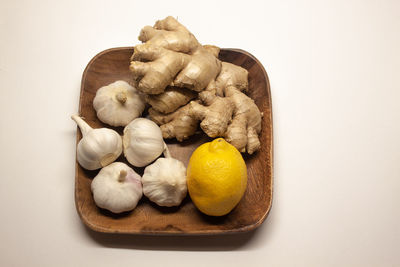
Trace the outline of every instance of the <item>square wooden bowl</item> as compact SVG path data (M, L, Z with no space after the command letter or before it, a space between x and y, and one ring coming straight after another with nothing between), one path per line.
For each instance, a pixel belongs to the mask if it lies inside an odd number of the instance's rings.
M256 228L264 221L270 209L272 201L272 162L273 158L272 149L272 110L269 80L266 72L260 62L253 56L245 51L238 49L221 49L219 59L241 66L249 71L249 96L253 99L263 114L261 136L260 134L261 150L252 155L243 154L248 169L248 185L244 196L238 205L227 215L220 217L213 217L205 215L198 211L191 201L188 195L179 207L168 208L160 207L143 197L136 208L132 211L117 215L98 208L94 202L90 187L92 179L97 175L98 171L89 171L82 169L76 161L75 192L75 201L78 214L84 223L94 231L109 233L142 234L167 235L171 234L178 235L221 234L225 233L246 232ZM132 79L129 69L130 56L133 52L133 47L124 47L105 50L94 57L87 66L83 74L81 86L79 109L80 116L84 117L88 124L94 128L109 127L98 120L92 102L98 88L118 80L124 80L128 82ZM204 134L198 134L181 143L174 140L166 140L172 156L182 161L186 166L193 151L202 143L212 141ZM133 168L142 176L144 168ZM77 130L77 144L81 138L81 131ZM123 127L114 128L122 135ZM122 155L118 160L127 163Z

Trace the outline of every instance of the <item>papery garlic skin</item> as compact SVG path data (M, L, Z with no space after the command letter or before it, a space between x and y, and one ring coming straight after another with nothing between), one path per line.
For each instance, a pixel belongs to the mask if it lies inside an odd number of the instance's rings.
M157 204L157 205L170 207L179 205L185 197L187 193L186 174L186 168L182 162L173 158L160 158L151 165L147 166L142 177L143 191L144 195Z
M145 107L145 100L143 95L133 87L126 82L121 80L102 87L97 90L96 95L93 101L93 106L96 111L98 119L103 122L112 126L125 126L134 119L141 115Z
M142 191L141 177L134 170L124 163L120 162L115 162L103 168L102 168L98 174L93 180L91 184L91 188L96 205L101 208L106 209L114 213L119 213L132 210L136 207L143 194Z
M124 129L123 142L124 154L129 163L137 167L143 167L147 165L153 161L160 156L164 149L164 143L161 130L157 124L150 120L143 118L137 118L128 124Z
M122 154L122 138L117 132L111 129L105 128L93 129L77 115L73 115L72 118L78 125L82 133L82 138L79 142L77 148L77 159L79 164L84 168L88 170L95 170L108 165L116 160Z

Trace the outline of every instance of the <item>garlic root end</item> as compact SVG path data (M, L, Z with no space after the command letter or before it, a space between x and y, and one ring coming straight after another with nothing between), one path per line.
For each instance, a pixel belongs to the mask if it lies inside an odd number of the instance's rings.
M108 165L114 161L115 159L115 155L111 153L110 153L106 155L100 160L100 164L103 168L104 167Z

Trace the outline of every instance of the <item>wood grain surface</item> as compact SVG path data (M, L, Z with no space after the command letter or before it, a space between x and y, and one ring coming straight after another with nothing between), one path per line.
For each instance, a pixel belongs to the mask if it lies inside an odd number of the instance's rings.
M75 194L75 202L78 214L82 220L90 229L101 232L110 233L152 234L162 235L175 234L181 235L214 234L245 232L255 229L264 221L271 207L273 182L272 175L273 162L272 111L270 89L268 76L260 62L252 55L242 50L236 49L221 49L219 59L241 66L249 71L249 96L253 99L263 114L261 139L261 150L252 155L243 154L248 170L248 186L244 196L234 210L227 215L220 217L212 217L203 214L196 209L188 195L180 206L171 208L160 207L143 197L136 208L132 211L117 215L99 208L95 205L90 188L91 181L99 171L89 171L82 169L76 161ZM118 80L124 80L130 83L129 59L133 51L132 47L106 49L94 57L87 66L82 77L79 112L89 125L95 128L104 127L109 127L98 120L95 111L92 106L92 102L98 88ZM203 134L198 134L181 143L174 140L166 140L172 156L182 161L186 166L193 151L201 144L212 140ZM142 176L144 168L133 168ZM77 143L81 138L81 132L77 129ZM123 127L114 128L122 135ZM122 155L118 160L127 163Z

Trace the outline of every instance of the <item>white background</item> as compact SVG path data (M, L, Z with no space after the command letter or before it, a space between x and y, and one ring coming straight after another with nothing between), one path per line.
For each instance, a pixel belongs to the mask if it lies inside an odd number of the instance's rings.
M400 1L358 1L354 0L320 1L145 1L22 1L0 0L0 201L2 205L0 224L0 266L318 266L400 266ZM274 193L272 209L267 219L259 229L247 235L179 238L100 235L87 230L80 221L74 206L74 174L76 126L70 118L78 109L81 75L88 61L99 52L107 48L136 45L140 29L168 15L175 16L195 34L201 43L248 50L263 63L271 81L274 123Z

